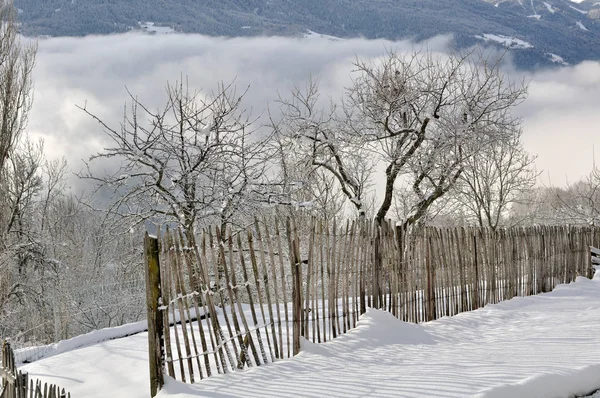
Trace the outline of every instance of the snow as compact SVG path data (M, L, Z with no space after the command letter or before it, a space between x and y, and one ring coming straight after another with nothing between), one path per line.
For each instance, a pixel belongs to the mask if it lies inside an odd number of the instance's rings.
M528 18L533 18L539 20L541 19L541 15L537 14L533 14L535 15L529 15Z
M386 312L370 309L361 318L356 328L334 340L323 344L314 344L303 340L300 356L268 365L223 375L216 375L191 386L168 378L160 397L315 397L357 397L361 396L384 397L534 397L561 398L592 393L600 388L600 305L600 277L598 273L592 281L579 277L575 283L558 286L553 292L530 297L520 297L474 311L418 325L401 322ZM147 333L141 333L129 337L108 341L56 355L22 367L32 375L67 388L72 395L92 398L109 396L135 398L148 397Z
M502 35L490 34L484 34L481 36L474 36L477 38L486 41L486 42L491 41L501 44L509 48L518 49L522 49L533 48L533 45L523 40L512 37Z
M303 34L301 38L308 39L326 39L330 41L338 41L342 40L341 38L333 36L321 34L307 29L307 33Z
M588 30L583 24L581 21L578 21L577 24L577 26L581 29L585 31L589 31Z
M18 364L33 362L42 359L48 358L75 350L79 348L94 345L94 344L122 338L147 331L147 320L136 322L115 327L98 330L66 340L56 343L43 346L35 346L23 348L15 350L15 359ZM177 312L175 315L169 314L169 323L180 322L182 317ZM198 313L192 309L190 314L194 320L199 315L204 316L204 310L200 308ZM187 314L184 318L188 319Z
M600 365L592 365L576 369L545 373L527 378L517 383L506 385L485 390L476 396L476 398L494 398L517 397L568 397L572 395L574 386L589 386L587 393L596 387L599 383ZM586 391L580 389L579 392Z
M547 2L543 2L543 3L547 9L550 13L554 14L556 10L548 3Z
M551 62L560 64L564 66L569 65L569 63L565 62L563 57L553 53L546 53L546 57L547 56L550 58Z
M587 14L587 11L582 10L570 5L569 6L570 8L578 12L583 14Z
M42 358L48 358L78 349L78 348L92 345L97 343L120 338L142 332L147 330L147 320L142 321L111 328L107 328L95 331L53 344L43 346L29 347L15 350L15 359L17 363L24 363L36 361Z
M147 333L142 333L121 339L113 340L48 358L22 367L26 371L32 376L56 384L70 392L72 397L84 397L88 398L99 397L148 398L149 392Z
M175 33L175 31L172 27L166 26L158 26L153 22L140 22L138 23L141 29L149 33L154 34L166 34Z

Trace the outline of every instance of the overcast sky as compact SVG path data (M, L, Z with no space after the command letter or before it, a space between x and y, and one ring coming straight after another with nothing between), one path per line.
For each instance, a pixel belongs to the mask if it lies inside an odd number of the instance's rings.
M35 102L30 116L29 131L33 137L44 137L48 157L66 157L73 172L82 168L82 161L102 147L104 138L100 126L75 106L85 105L110 125L118 126L127 96L125 86L143 102L154 108L164 103L166 83L188 75L191 87L206 90L214 89L216 82L236 80L238 87L250 86L246 104L258 115L280 92L283 96L295 85L302 85L310 75L320 77L322 91L338 97L349 82L355 57L368 58L382 56L387 49L408 50L414 45L408 42L353 40L332 41L325 38L294 39L288 38L245 38L227 39L188 35L151 36L135 34L98 37L45 39L39 42L38 61L35 73ZM543 179L547 184L549 176L553 184L563 185L566 180L574 181L591 170L593 159L593 146L600 153L600 63L591 62L550 71L540 71L525 77L530 81L529 98L516 110L524 119L524 144L530 152L538 155L537 168L543 171ZM429 48L439 51L445 47L447 38L441 37L426 43ZM524 76L511 72L516 79Z

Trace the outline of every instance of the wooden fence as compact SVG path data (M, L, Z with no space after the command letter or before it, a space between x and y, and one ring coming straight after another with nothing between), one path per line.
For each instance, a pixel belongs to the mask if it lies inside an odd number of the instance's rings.
M17 370L14 357L14 353L7 341L2 341L2 351L0 367L0 377L1 381L0 388L0 398L70 398L71 394L55 385L49 385L38 380L29 379L28 374Z
M255 220L251 228L241 231L206 229L198 237L186 237L178 230L167 230L158 237L146 237L149 344L152 397L163 384L163 372L183 382L193 382L215 374L260 365L296 355L301 350L301 337L317 343L328 341L355 327L359 317L369 307L385 309L401 320L418 323L471 310L517 296L524 296L550 291L558 284L572 282L578 275L591 277L593 272L589 246L600 242L600 228L570 227L539 227L493 230L474 228L421 228L407 233L389 224L377 225L362 221L348 222L342 225L314 220L303 223L277 220Z

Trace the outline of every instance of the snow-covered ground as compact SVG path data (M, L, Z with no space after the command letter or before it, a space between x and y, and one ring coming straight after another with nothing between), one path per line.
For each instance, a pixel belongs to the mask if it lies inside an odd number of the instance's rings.
M487 33L480 36L474 36L478 39L482 40L486 42L490 41L498 43L503 45L506 47L513 49L522 49L533 48L532 44L526 41L512 37L502 35L492 34L487 34Z
M562 57L556 54L550 53L546 53L546 57L547 55L553 63L557 63L562 65L565 66L569 65Z
M15 350L15 359L18 364L34 362L42 358L46 358L75 350L82 347L86 347L97 343L120 338L140 333L147 330L147 320L137 322L115 327L98 330L55 343L43 346L35 346L23 348Z
M175 31L172 27L166 26L161 26L157 25L153 22L139 22L138 24L143 31L153 34L166 34L175 33Z
M568 6L572 9L582 14L587 14L588 12L572 6Z
M581 21L577 21L576 23L579 28L585 31L589 31L588 30L583 24Z
M330 41L337 41L344 40L340 38L335 36L321 34L310 30L308 30L304 35L303 33L302 38L307 39L326 39Z
M298 397L366 397L527 397L564 398L589 393L600 388L600 274L593 280L579 278L577 282L557 287L553 292L531 297L518 298L471 312L419 325L403 323L384 311L370 310L362 317L357 328L331 342L318 345L304 341L301 354L295 358L248 370L208 378L195 385L188 385L169 379L160 397ZM132 398L148 396L147 334L142 333L130 337L104 342L46 358L23 367L31 375L67 388L74 397L115 397Z
M546 2L543 3L547 9L550 13L554 14L556 10L554 9L552 5Z

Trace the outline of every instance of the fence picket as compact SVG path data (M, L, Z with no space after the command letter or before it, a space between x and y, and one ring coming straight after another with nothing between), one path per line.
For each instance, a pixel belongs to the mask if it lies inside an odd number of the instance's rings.
M245 334L243 338L238 324L235 329L238 330L238 337L241 349L240 360L238 364L238 368L243 368L243 365L251 366L251 362L248 353L248 348L251 349L256 366L260 365L258 354L255 344L250 331L249 325L242 306L242 300L240 299L239 288L236 275L236 270L233 255L233 239L231 231L229 229L228 236L229 266L230 270L227 270L227 266L225 266L225 276L228 289L235 299L231 299L233 308L233 302L237 307L237 311L242 322ZM238 317L234 317L234 321L235 323ZM234 311L232 307L232 313Z
M190 345L190 338L188 334L187 320L190 318L189 308L185 304L185 298L187 294L183 288L180 274L178 246L175 242L175 238L168 228L166 232L167 245L167 249L169 253L170 266L171 266L170 272L173 277L173 284L174 294L179 316L186 357L186 362L188 366L188 373L190 378L190 382L194 383L194 370L191 350ZM175 314L174 315L174 323L176 323Z
M262 320L263 322L265 335L267 340L267 344L272 362L276 359L273 352L273 348L269 331L267 319L265 314L263 298L259 274L258 263L256 257L256 253L254 247L254 238L251 230L248 230L247 233L248 245L250 253L250 262L252 267L252 271L254 278L255 285L257 292L256 297L257 295ZM264 252L263 254L263 260L264 258Z
M328 227L325 225L321 219L319 222L319 256L321 284L321 314L322 322L318 322L317 328L321 323L322 329L323 342L327 342L327 322L326 311L325 280L325 265L326 259L324 258L328 255L324 251L324 243L323 245L324 236L323 229ZM318 336L318 343L322 342ZM317 314L317 318L319 317Z
M277 358L281 359L284 358L283 343L283 337L281 319L281 315L280 300L278 288L276 266L272 240L271 237L267 222L263 218L264 235L267 242L268 254L269 254L271 277L274 295L277 317L277 322L279 349L276 353ZM281 259L281 252L277 254ZM272 332L275 336L275 331ZM257 224L257 229L259 228Z
M291 349L290 334L289 321L288 300L286 284L285 265L284 267L283 254L279 224L279 220L275 218L275 233L277 244L277 248L279 255L279 264L280 268L281 282L283 298L284 314L286 330L286 335L287 357L291 357Z
M218 324L218 315L215 308L210 307L212 317L214 315L214 321L212 324L216 323L215 332L216 338L220 348L219 352L220 354L224 372L227 373L228 368L225 363L225 359L223 355L224 353L231 367L235 368L236 364L229 348L229 340L233 346L236 359L238 358L238 351L235 343L235 339L226 310L224 296L223 297L224 290L222 287L222 281L225 265L222 260L221 256L217 255L219 249L223 244L223 237L217 226L214 237L211 230L208 230L209 240L209 247L210 261L213 266L213 272L216 292L219 298L223 315L230 338L226 339L222 329Z
M252 293L250 288L250 284L247 271L244 257L243 252L241 238L238 233L237 240L237 244L244 285L245 285L251 312L252 319L254 326L257 338L260 351L264 364L268 363L267 355L264 346L256 312ZM262 365L261 364L257 356L256 361L257 359L256 366Z

